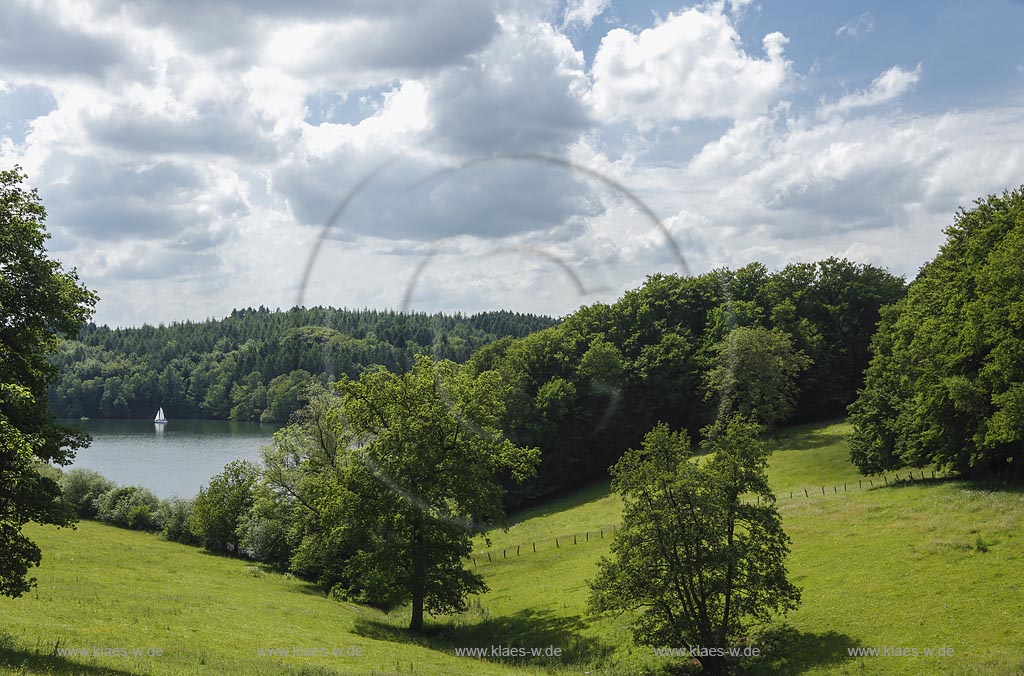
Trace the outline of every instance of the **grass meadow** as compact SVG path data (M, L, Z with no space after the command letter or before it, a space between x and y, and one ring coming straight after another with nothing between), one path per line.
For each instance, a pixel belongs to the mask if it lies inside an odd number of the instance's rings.
M686 663L631 644L628 616L594 618L586 613L587 585L619 522L621 503L605 481L511 517L509 529L478 538L472 561L491 588L462 616L433 619L427 637L410 637L404 630L407 613L387 613L327 599L302 581L146 534L83 521L76 530L30 527L45 554L37 589L20 599L0 599L0 672L36 674L554 674L665 674L689 670ZM863 481L847 459L849 427L843 422L792 427L776 435L769 473L785 528L792 539L791 575L803 591L803 605L790 616L754 630L747 640L764 654L741 665L741 673L756 675L895 674L1003 675L1024 673L1024 491L939 478ZM458 657L456 649L496 646L561 652L533 657ZM945 656L848 656L851 648L943 649ZM125 648L128 655L61 656L62 649ZM311 653L339 650L344 654L260 655L268 647ZM132 655L131 649L162 649L162 655Z

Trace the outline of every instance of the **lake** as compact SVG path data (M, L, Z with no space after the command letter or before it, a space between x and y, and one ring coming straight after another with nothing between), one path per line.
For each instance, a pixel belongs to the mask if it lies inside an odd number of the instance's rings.
M191 497L229 462L238 459L260 460L259 449L270 442L272 435L281 425L227 421L197 420L174 420L158 426L149 420L91 420L84 422L75 420L64 423L83 425L93 438L92 445L78 452L71 466L95 470L121 485L141 485L150 489L162 499L174 496Z

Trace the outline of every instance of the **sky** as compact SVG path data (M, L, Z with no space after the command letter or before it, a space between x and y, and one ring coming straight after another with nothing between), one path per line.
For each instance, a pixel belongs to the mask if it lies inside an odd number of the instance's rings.
M698 4L612 0L188 0L5 0L0 7L0 167L21 166L48 210L49 251L100 295L95 321L120 326L225 316L235 307L323 305L469 313L500 308L562 316L585 304L612 301L654 272L692 274L759 261L771 268L833 256L883 266L909 280L937 251L958 208L1024 183L1024 3L1008 0L873 2L729 0Z

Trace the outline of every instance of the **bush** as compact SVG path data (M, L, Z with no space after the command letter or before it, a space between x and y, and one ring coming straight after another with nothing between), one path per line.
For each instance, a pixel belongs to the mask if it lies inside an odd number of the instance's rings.
M171 541L192 545L199 545L199 539L191 532L190 521L193 509L193 500L177 498L161 501L156 518L165 538Z
M291 550L287 541L287 531L285 525L279 521L257 516L251 516L239 526L240 546L251 558L270 565L279 570L287 570L291 555Z
M78 468L73 468L66 471L59 480L59 484L66 501L74 506L78 515L84 518L94 518L96 514L96 501L100 496L116 487L115 483L93 470Z
M258 478L258 467L249 461L237 460L226 465L223 472L211 478L208 486L201 488L194 502L189 524L193 533L200 538L204 547L210 551L239 555L240 551L239 537L239 526L254 504L254 491Z
M159 530L157 515L161 501L148 489L137 486L113 487L95 500L96 518L112 524L132 529L154 531Z

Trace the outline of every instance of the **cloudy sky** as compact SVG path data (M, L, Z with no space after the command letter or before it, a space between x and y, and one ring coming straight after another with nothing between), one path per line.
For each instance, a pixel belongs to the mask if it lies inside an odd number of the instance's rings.
M562 315L584 303L613 299L654 271L701 271L759 260L772 267L834 255L879 264L910 278L936 251L958 205L1024 183L1024 4L1007 0L892 2L741 0L695 4L614 0L291 0L82 0L5 0L0 7L0 166L22 165L49 210L50 250L101 295L96 321L121 325L222 316L235 307L305 304L473 311L506 308Z

